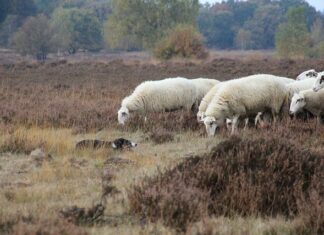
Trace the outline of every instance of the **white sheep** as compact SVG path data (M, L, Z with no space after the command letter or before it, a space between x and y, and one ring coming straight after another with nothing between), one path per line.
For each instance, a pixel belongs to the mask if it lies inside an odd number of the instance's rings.
M200 104L203 98L213 87L219 83L221 82L219 81L214 79L200 78L196 78L198 79L193 79L191 80L194 85L196 86L197 92L196 96L197 102L197 106Z
M286 98L286 90L285 83L278 77L271 75L255 75L229 81L225 83L216 93L206 110L204 122L208 135L214 135L217 127L223 125L226 118L232 119L232 135L235 131L240 117L247 117L251 115L257 115L259 112L270 111L273 117L274 123L278 116Z
M197 114L197 118L198 122L203 122L203 120L205 116L205 112L208 106L208 105L214 96L215 94L222 85L225 82L221 82L221 83L216 84L203 98L199 106L199 109ZM272 78L281 80L283 83L287 84L295 82L295 80L289 78L276 76L267 74L256 74L258 75L253 75L257 77L269 76ZM261 122L260 116L262 115L260 114L256 116L255 123ZM227 124L231 124L231 120L227 120ZM245 120L246 123L249 121Z
M317 77L314 83L312 88L314 92L315 91L316 92L323 88L324 88L324 71L323 71L319 73L318 73Z
M317 72L313 69L309 70L303 72L297 76L296 80L298 81L310 78L316 78L317 76Z
M304 90L311 89L316 80L316 78L310 78L308 79L307 79L296 81L292 83L286 84L286 86L288 94L287 93L288 104L288 106L294 93L298 93L300 91Z
M197 117L198 122L203 122L203 120L205 116L205 112L210 102L213 98L215 94L219 89L225 82L220 82L212 87L203 98L200 103L198 110Z
M200 78L191 80L180 77L175 78L171 78L155 81L146 81L137 86L134 91L130 96L124 98L121 107L118 112L118 120L120 124L125 124L130 115L130 113L135 112L141 113L145 115L150 112L173 111L180 109L190 110L195 106L197 106L202 98L213 85L218 82L217 80L205 79Z
M307 89L309 90L304 90L294 94L291 101L290 108L289 110L291 114L295 114L303 110L303 109L308 111L310 112L317 117L317 124L321 124L321 116L324 112L324 90L321 90L317 92L315 92L311 89Z

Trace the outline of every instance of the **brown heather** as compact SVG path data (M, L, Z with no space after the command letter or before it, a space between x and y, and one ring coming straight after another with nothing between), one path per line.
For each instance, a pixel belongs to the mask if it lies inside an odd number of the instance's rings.
M216 146L209 154L188 158L175 167L152 178L148 178L129 192L129 198L132 211L149 220L154 222L161 220L167 225L185 230L188 224L199 220L207 216L264 216L271 217L280 215L290 219L299 216L304 216L308 223L308 230L320 234L324 232L324 155L310 151L281 138L259 136L255 138L244 138L232 137Z
M322 72L324 63L319 60L278 60L251 53L244 55L232 53L228 58L220 58L214 55L208 61L173 61L163 62L136 60L113 60L89 62L73 62L73 60L51 61L44 64L28 63L0 64L0 234L174 234L184 230L189 234L215 234L219 235L242 234L258 235L263 234L323 234L324 209L323 204L324 194L323 177L324 126L315 131L315 121L284 120L273 126L261 129L252 128L239 132L240 138L230 138L225 129L213 138L206 138L204 126L197 123L195 115L189 112L159 113L149 115L146 123L141 115L134 115L124 128L117 124L117 113L121 100L133 90L140 82L178 76L191 78L205 77L223 80L258 73L266 73L294 77L302 71L312 68ZM132 151L89 150L75 151L75 142L85 138L95 138L110 140L120 137L130 139L140 144ZM41 146L52 156L51 161L29 157L30 151ZM98 200L102 202L105 210L96 207ZM62 218L61 210L66 212ZM97 217L101 223L97 224Z
M222 80L259 73L268 73L291 77L296 77L300 72L310 68L320 71L324 70L323 62L319 60L297 60L255 59L247 59L237 60L226 58L217 58L203 63L178 61L172 62L154 63L150 62L114 60L106 62L85 62L73 63L65 60L49 62L44 64L28 63L6 64L0 65L0 117L1 123L29 126L70 128L71 127L78 131L96 130L108 127L117 127L117 111L123 98L130 93L141 82L147 80L155 80L170 77L182 76L190 78L205 77ZM134 130L138 129L151 130L152 126L159 126L172 131L177 131L199 128L194 116L187 114L182 116L178 113L153 114L148 117L148 124L144 123L142 117L133 118L127 128Z

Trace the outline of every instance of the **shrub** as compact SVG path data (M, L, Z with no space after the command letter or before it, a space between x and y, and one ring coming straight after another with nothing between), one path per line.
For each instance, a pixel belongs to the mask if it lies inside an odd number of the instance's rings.
M164 38L158 42L157 42L153 51L155 57L166 60L173 58L171 57L193 58L198 59L202 59L206 58L208 54L204 46L202 37L193 26L189 25L178 25Z
M17 51L23 55L27 55L27 54L35 56L39 60L44 61L48 53L54 50L55 46L54 37L53 38L54 31L52 27L50 26L49 21L47 17L43 15L40 15L36 17L29 17L25 22L20 30L14 35L13 42L14 46Z
M324 176L324 155L311 152L289 142L284 139L272 138L242 139L235 137L221 143L205 156L188 158L174 168L151 178L144 180L141 185L133 187L129 194L130 204L132 212L136 213L153 221L161 220L167 225L184 231L189 223L207 216L283 216L290 218L301 215L306 215L311 218L308 225L310 230L314 232L324 231L324 214L319 212L324 210L324 201L323 197L324 189L322 180Z

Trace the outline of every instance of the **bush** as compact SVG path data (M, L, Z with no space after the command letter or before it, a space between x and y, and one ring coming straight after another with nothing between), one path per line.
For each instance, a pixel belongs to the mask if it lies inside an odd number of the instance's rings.
M161 41L157 42L153 51L155 57L161 59L169 60L173 57L192 58L198 59L202 59L206 58L208 54L203 44L203 39L202 37L193 26L189 25L179 25L170 32L168 36L162 39Z
M305 216L305 221L308 221L309 229L314 233L324 232L324 188L322 180L324 176L324 155L311 152L289 142L284 139L271 138L242 139L235 137L219 144L210 153L200 157L192 157L185 160L175 168L159 174L155 177L144 180L141 185L133 187L129 194L130 204L132 212L136 213L152 221L162 220L166 225L174 227L180 230L185 230L188 224L208 216L284 216L289 219L298 216Z
M55 46L54 36L54 29L50 26L49 21L47 17L43 15L40 15L36 17L29 17L25 22L19 31L14 35L13 39L13 43L15 48L20 54L25 55L31 55L35 56L39 60L44 61L46 58L48 53L54 50Z

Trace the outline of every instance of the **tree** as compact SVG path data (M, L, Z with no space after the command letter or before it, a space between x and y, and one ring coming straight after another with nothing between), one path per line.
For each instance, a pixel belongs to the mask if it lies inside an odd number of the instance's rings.
M34 15L37 13L37 8L34 2L34 0L10 0L10 14L18 15L23 18Z
M53 36L54 33L52 28L47 17L43 15L40 15L36 17L28 17L20 30L14 35L13 42L14 46L17 51L23 55L31 55L35 56L39 60L44 61L48 53L52 51L55 47Z
M106 25L107 38L106 40L111 48L120 48L125 47L125 37L128 41L132 40L131 44L141 47L150 48L155 44L155 42L165 36L169 29L173 28L177 24L183 23L195 25L197 16L198 15L199 5L198 0L112 0L112 15L110 16Z
M319 16L315 21L311 28L311 35L312 43L315 45L319 44L320 42L324 41L324 25L323 18L322 20Z
M4 21L10 10L10 2L7 0L0 0L0 23Z
M287 22L283 23L280 25L276 34L276 49L278 53L281 57L304 57L309 49L310 39L308 33L306 24L305 11L305 7L298 7L296 8L290 8L286 14Z
M61 1L59 0L34 0L36 6L39 13L42 13L48 16L50 16L54 10L56 8L60 5Z
M250 48L251 40L251 32L243 29L240 29L236 35L235 40L235 44L237 49L238 48L242 50L245 50Z
M7 15L11 14L14 15L18 15L23 18L24 18L31 15L35 15L36 13L36 7L33 0L0 0L0 23L4 21L5 20Z
M71 50L69 51L74 52L78 49L84 49L94 51L99 50L102 46L103 35L102 34L102 26L98 18L91 11L87 10L73 8L67 9L62 8L58 8L53 14L52 19L52 24L57 32L56 37L59 42L61 48Z
M233 46L234 34L233 28L231 27L233 24L233 14L228 11L220 11L214 12L210 9L207 9L199 15L198 22L200 32L202 33L206 40L207 47L224 48L229 48Z
M10 39L12 36L18 29L21 25L21 23L18 15L11 15L9 14L0 26L0 45L4 47L6 47L10 46Z
M280 23L282 19L282 14L280 8L276 5L261 5L255 12L253 17L244 24L243 28L251 33L251 49L263 49L274 48L275 44L275 35L277 28Z
M203 44L203 40L202 35L198 32L196 28L191 25L181 24L173 28L168 35L156 43L153 53L154 53L154 56L160 59L170 59L173 57L191 58L202 59L206 58L208 54Z

